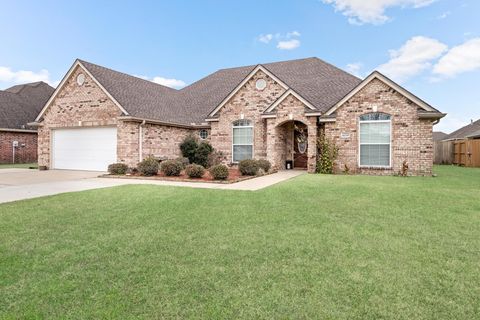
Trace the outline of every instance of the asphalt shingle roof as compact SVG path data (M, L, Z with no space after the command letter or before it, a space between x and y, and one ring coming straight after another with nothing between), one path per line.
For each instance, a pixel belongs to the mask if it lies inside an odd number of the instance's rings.
M434 131L433 134L433 141L440 141L444 139L448 134L445 133L440 131Z
M474 121L467 125L451 133L445 137L444 136L443 140L447 140L464 139L464 138L476 136L480 131L480 119L476 120L478 121Z
M145 80L84 61L79 60L131 116L181 124L203 123L208 114L216 108L244 79L256 67L255 65L219 70L180 90L170 88ZM331 107L361 82L358 78L340 69L317 58L302 59L262 64L269 71L308 101L321 112L325 111Z
M30 84L17 85L7 89L0 91L0 128L17 129L30 129L26 123L33 122L54 91L54 88L43 82L28 83Z

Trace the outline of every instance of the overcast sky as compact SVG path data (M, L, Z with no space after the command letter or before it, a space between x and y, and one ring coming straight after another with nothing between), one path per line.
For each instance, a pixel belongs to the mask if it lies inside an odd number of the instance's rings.
M476 0L384 0L222 1L82 1L3 1L0 15L0 90L15 84L42 80L56 86L76 57L176 88L187 85L221 68L316 56L363 78L376 68L448 115L434 129L450 132L480 116L480 1Z

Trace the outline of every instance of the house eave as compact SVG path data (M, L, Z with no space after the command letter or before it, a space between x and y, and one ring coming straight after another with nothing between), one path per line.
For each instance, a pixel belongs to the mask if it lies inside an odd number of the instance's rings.
M436 113L438 112L433 113L429 113L419 112L418 114L418 118L421 119L440 119L446 116L448 114L444 113Z
M120 116L117 120L124 121L128 121L153 124L168 126L173 127L183 128L190 129L194 129L209 128L210 126L211 125L205 123L199 124L193 124L195 123L188 124L184 124L172 122L168 122L154 119L150 119L138 117L130 116Z
M37 133L37 130L25 129L6 128L0 128L0 132L9 132L26 133Z

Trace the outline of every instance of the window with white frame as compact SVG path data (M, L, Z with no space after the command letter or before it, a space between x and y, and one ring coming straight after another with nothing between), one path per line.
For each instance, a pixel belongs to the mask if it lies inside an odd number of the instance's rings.
M232 155L232 162L238 162L242 160L249 159L253 159L253 126L250 120L241 119L233 122L233 132Z
M371 113L360 116L359 123L360 139L359 143L360 147L360 157L359 162L360 166L371 167L391 167L391 116L383 113L375 112L376 113Z

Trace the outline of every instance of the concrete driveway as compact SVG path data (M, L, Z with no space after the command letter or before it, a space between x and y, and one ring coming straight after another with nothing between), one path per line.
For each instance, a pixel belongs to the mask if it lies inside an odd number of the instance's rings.
M129 179L105 178L98 178L103 172L76 171L68 170L55 170L41 171L29 169L0 169L0 203L15 201L69 192L73 192L94 189L110 187L128 184L148 184L168 186L173 186L214 189L239 190L246 190L255 191L286 180L305 173L304 171L284 171L231 184L223 184L191 182Z
M0 169L0 203L8 202L50 195L67 192L78 191L113 186L117 184L112 183L94 182L102 172L75 171L65 170L55 170L41 171L29 169Z

